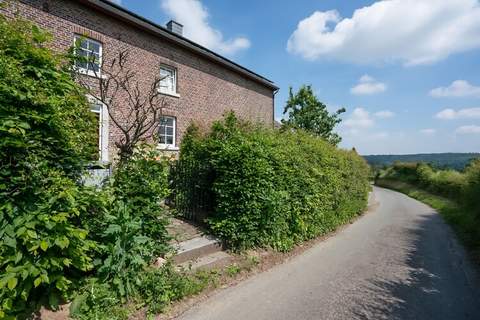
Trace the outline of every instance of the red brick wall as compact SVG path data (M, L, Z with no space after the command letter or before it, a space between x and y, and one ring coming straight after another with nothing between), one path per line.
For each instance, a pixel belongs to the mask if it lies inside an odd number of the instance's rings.
M65 51L73 45L74 34L83 34L102 43L104 54L108 57L110 53L123 49L127 49L134 53L135 57L131 59L132 67L142 75L141 81L143 85L148 85L159 72L160 63L177 68L177 88L180 98L168 97L168 109L163 113L177 117L177 146L189 124L194 121L205 127L214 120L219 118L227 111L232 110L242 118L268 125L273 125L273 94L272 89L183 48L74 1L63 0L27 0L20 3L16 2L11 6L0 10L8 15L17 12L23 17L50 31L55 38L51 44L56 51ZM110 120L110 153L113 153L114 142L122 136Z

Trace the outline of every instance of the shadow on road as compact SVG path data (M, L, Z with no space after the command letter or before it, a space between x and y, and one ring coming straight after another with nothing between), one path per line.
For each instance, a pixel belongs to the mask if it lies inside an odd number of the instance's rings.
M410 239L408 243L399 244L407 253L402 265L406 267L397 274L389 276L389 280L380 278L370 280L355 294L360 300L355 303L352 311L356 319L443 319L447 320L468 319L480 319L480 284L464 254L463 250L458 244L453 234L445 237L445 225L440 215L436 214L421 215L419 223L413 228L403 228L404 232L408 233L405 238ZM361 299L369 295L372 299Z

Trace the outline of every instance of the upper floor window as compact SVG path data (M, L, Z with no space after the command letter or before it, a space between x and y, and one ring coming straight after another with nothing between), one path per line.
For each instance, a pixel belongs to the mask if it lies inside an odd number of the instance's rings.
M159 88L161 93L177 95L177 90L176 86L177 82L177 78L176 69L169 67L165 66L161 66L160 71L160 88Z
M75 38L75 54L82 59L75 60L75 65L80 73L96 76L95 75L99 76L102 59L102 44L99 42L92 39L76 35Z
M166 116L162 116L160 120L159 133L159 142L160 146L164 148L175 147L175 139L176 131L175 124L176 120L174 117Z

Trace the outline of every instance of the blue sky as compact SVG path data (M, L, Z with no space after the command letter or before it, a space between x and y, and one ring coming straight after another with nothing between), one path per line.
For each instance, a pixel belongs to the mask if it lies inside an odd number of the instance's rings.
M295 89L304 84L311 84L320 100L328 105L332 111L340 107L346 108L342 123L337 129L343 138L341 146L347 148L356 147L361 154L437 152L480 152L480 4L478 0L412 0L356 1L302 0L291 1L259 0L167 0L145 1L122 0L121 5L132 11L160 24L165 24L171 17L185 25L186 36L273 80L281 89L276 98L276 118L280 120L290 85Z

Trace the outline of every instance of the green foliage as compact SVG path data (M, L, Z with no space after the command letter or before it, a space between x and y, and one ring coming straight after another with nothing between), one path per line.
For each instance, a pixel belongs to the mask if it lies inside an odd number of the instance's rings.
M139 298L147 307L149 313L154 315L160 313L173 302L181 299L187 296L193 295L201 291L209 285L212 280L210 274L198 273L193 275L189 275L178 272L169 264L159 269L151 269L140 274L139 281L140 283L137 294Z
M85 298L93 309L87 312L95 318L126 319L127 313L117 305L135 293L140 281L138 273L143 271L154 257L168 252L167 215L162 203L168 193L168 167L166 162L159 161L157 153L141 145L130 159L119 164L110 182L102 190L79 186L82 169L95 151L96 124L83 91L71 77L68 61L54 55L45 47L49 36L33 25L18 20L8 21L0 17L0 205L0 318L26 317L42 303L54 307L70 296L71 290L88 271L96 275L104 284L95 283L90 286L91 294Z
M70 314L74 319L85 320L95 319L100 320L122 320L127 319L136 309L146 307L147 315L155 315L164 311L172 302L177 301L187 296L193 295L201 291L211 284L214 279L214 274L206 272L199 272L195 274L188 274L176 271L171 264L168 264L158 269L150 268L139 272L136 278L138 283L135 287L135 291L129 303L125 304L123 300L120 299L115 287L107 283L101 283L96 279L91 279L83 288L73 301L70 310Z
M168 243L169 239L166 227L169 221L165 206L163 204L164 199L169 195L169 164L154 147L146 145L142 145L137 148L135 153L130 157L128 162L121 162L115 171L112 181L113 194L116 199L124 202L130 209L141 221L141 233L155 241L155 245L152 249L152 255L160 256L169 250Z
M427 190L431 192L455 199L459 199L462 198L468 183L465 174L451 169L441 170L436 170L424 163L408 163L396 162L392 167L388 168L382 172L381 177L389 179L393 179L420 185Z
M84 208L77 205L85 196L75 181L80 175L83 162L92 152L92 145L86 142L91 141L95 133L93 122L86 99L67 71L62 68L62 61L46 48L47 34L27 22L6 19L0 15L0 207L0 318L14 316L34 307L41 299L54 306L67 294L77 273L89 270L92 266L89 252L95 245L86 238L88 232L77 224L84 214Z
M99 283L97 279L90 279L75 298L70 307L70 316L75 319L84 320L89 320L93 319L98 320L127 320L132 311L125 307L115 291L108 283Z
M480 222L480 203L479 205L480 199L480 160L477 159L470 164L467 168L465 173L467 181L467 186L465 192L465 201L467 205L474 213ZM480 234L480 227L478 231Z
M86 229L90 230L90 238L98 243L99 247L97 253L98 276L104 281L111 283L120 297L130 297L139 281L137 274L150 264L154 258L165 254L171 249L168 243L170 239L166 228L168 224L168 216L162 202L168 193L168 164L159 158L159 153L143 145L130 157L129 161L119 163L110 181L90 199L88 206L89 217L84 221Z
M137 273L145 268L152 261L153 257L152 250L154 246L153 239L143 234L141 217L135 214L131 207L119 201L113 211L116 215L107 215L105 216L108 227L103 233L104 252L107 256L98 270L99 275L102 279L112 283L119 295L128 297L133 293L137 280Z
M213 195L215 210L207 222L211 230L233 248L244 249L259 246L268 246L281 250L288 250L296 243L332 231L339 225L346 222L365 208L369 188L368 181L369 170L364 160L354 152L339 150L323 140L302 131L281 131L255 127L237 120L233 114L229 114L224 121L215 123L210 134L203 137L196 131L186 137L188 144L182 144L180 161L195 161L203 164L204 172L199 172L192 183L204 183L197 178L206 176L210 185L208 189Z
M342 138L337 134L333 132L334 127L342 121L338 116L346 111L343 107L333 114L329 114L326 105L319 101L313 92L312 87L303 85L296 94L293 94L292 88L290 88L289 95L289 99L284 109L284 114L288 114L288 120L282 120L283 128L290 129L297 129L306 131L323 138L327 141L334 145L338 145Z

